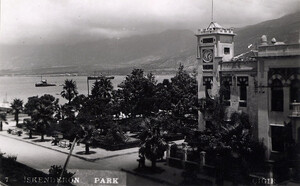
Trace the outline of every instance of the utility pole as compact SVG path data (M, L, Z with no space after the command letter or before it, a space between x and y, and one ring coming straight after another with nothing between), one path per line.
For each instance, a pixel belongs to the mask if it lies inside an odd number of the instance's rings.
M64 171L66 170L69 160L75 145L76 141L76 137L75 137L72 144L70 151L68 155L65 163L59 178L59 180L57 184L57 186L59 186L60 180L61 179L62 179Z

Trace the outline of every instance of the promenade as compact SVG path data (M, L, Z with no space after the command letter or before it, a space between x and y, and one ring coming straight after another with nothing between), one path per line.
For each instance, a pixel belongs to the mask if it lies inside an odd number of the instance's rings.
M182 171L183 170L170 167L166 165L166 162L158 162L157 165L163 172L152 174L136 171L138 164L137 160L138 156L138 147L115 151L109 151L99 148L92 148L89 150L93 153L87 155L81 153L84 152L84 146L82 143L79 147L76 144L68 166L68 170L73 170L77 172L76 176L83 176L81 172L95 170L115 170L122 171L127 173L127 185L150 185L148 186L157 185L179 185L183 182ZM8 125L4 124L3 129L0 133L0 150L7 155L16 155L18 161L38 170L48 173L48 169L53 165L63 165L69 152L68 148L64 148L51 145L50 137L45 137L45 142L40 142L40 136L33 135L34 139L29 139L25 133L20 136L7 133L7 129L15 129L15 121L12 121L12 118L8 118ZM204 183L210 183L214 180L211 178L205 178L207 182ZM151 162L146 159L146 166L150 167ZM182 139L181 141L176 141L176 143L182 143Z

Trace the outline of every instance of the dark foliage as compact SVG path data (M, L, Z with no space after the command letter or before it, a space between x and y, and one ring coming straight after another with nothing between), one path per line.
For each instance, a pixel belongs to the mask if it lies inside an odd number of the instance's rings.
M11 107L13 111L14 115L14 118L16 122L16 125L18 125L19 119L19 115L20 113L23 109L23 101L19 99L14 99L12 104L11 102Z
M158 111L157 105L156 107L157 102L155 96L155 91L156 81L154 77L151 73L146 76L144 75L144 71L141 69L134 69L131 74L127 75L126 79L118 86L121 88L120 97L121 98L120 102L121 112L131 117L135 117L138 115L150 116L154 112Z
M69 104L71 103L71 102L78 94L76 82L71 79L71 80L66 79L63 85L63 89L61 93L61 96L66 99L67 99Z
M71 181L69 180L73 180L72 179L75 174L76 173L67 172L69 171L65 170L64 171L62 170L64 169L60 166L56 165L52 165L50 169L49 170L49 176L55 178L56 180L56 184L57 182L57 180L62 179L60 180L64 179L70 181L69 184ZM62 171L63 171L63 172L62 176L63 177L60 177L62 172Z

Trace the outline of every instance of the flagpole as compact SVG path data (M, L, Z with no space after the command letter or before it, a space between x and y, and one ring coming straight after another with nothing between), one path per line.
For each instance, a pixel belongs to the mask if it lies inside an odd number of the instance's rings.
M212 9L211 22L213 22L213 0L212 1Z

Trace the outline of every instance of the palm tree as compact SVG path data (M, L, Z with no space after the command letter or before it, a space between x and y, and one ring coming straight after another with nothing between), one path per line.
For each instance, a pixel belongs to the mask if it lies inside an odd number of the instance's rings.
M0 131L4 130L3 129L3 123L4 121L7 125L6 113L0 113Z
M112 94L113 86L110 80L110 79L103 77L101 78L95 82L92 88L92 98L100 99L104 100L105 99L110 99Z
M52 123L55 123L55 119L54 117L56 110L55 111L56 106L58 103L58 99L56 99L51 95L46 94L40 97L34 110L33 110L31 118L32 118L32 121L35 125L35 130L41 134L41 141L44 141L44 136Z
M80 140L78 141L85 143L85 154L90 154L90 146L94 138L94 130L95 130L93 126L89 125L84 125L86 126L80 125L80 128L78 133L77 136Z
M18 125L19 119L19 113L22 111L23 107L23 101L20 99L15 99L14 99L12 104L11 102L11 107L15 115L14 118L15 116L16 125Z
M32 133L34 129L35 126L33 122L29 119L24 119L24 126L29 132L28 131L29 139L32 139Z
M77 88L76 82L71 79L71 80L66 79L64 84L63 87L63 91L61 92L61 96L66 99L67 99L69 104L70 104L73 98L77 96L78 93Z

